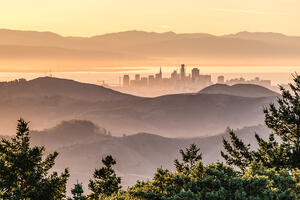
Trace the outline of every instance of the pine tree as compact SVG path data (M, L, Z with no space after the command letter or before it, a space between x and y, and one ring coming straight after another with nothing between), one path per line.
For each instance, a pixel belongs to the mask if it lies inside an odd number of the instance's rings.
M127 194L131 195L128 199L125 194L123 199L130 200L134 199L149 200L230 200L234 199L239 200L266 200L264 199L275 200L284 199L295 200L300 198L300 187L299 183L300 177L300 170L294 170L291 172L285 169L278 170L274 168L267 168L260 163L256 163L254 162L249 165L244 174L242 174L231 167L221 163L210 164L206 166L199 162L194 168L184 172L171 172L167 170L158 169L154 176L152 181L143 182L139 182L134 186L128 189ZM107 198L107 200L111 200L111 198Z
M99 169L95 169L93 176L95 178L89 182L89 188L92 192L93 193L89 196L93 199L98 200L99 196L99 195L106 196L110 196L115 193L119 193L118 192L121 188L120 183L121 185L121 178L117 176L115 172L112 167L112 166L116 164L116 160L110 155L109 155L102 159L103 167Z
M67 169L60 175L56 172L49 174L49 170L54 166L56 157L59 156L57 152L50 154L44 159L45 147L30 147L30 141L28 123L21 119L18 122L16 136L8 140L4 139L0 142L0 199L21 200L57 200L65 198L66 186L67 180L69 176L69 173Z
M278 169L283 168L290 170L297 168L300 168L300 76L296 75L294 78L294 84L289 84L290 90L280 87L282 97L277 99L277 105L271 103L269 107L264 109L265 117L265 123L272 131L267 141L266 141L257 134L255 135L258 145L258 150L250 150L250 145L245 145L231 130L230 134L231 138L231 143L224 139L223 140L224 147L227 153L221 152L221 154L228 164L233 164L239 167L243 171L253 161L262 163L267 167L271 168L274 167Z
M224 147L227 152L227 154L222 151L221 152L221 156L226 160L227 164L232 165L234 165L238 167L243 171L247 168L246 167L250 165L250 164L253 160L253 151L250 151L250 144L246 145L245 144L242 140L237 137L233 130L229 130L230 139L233 146L231 146L230 142L226 141L228 140L223 139L223 143Z
M185 152L182 148L180 151L181 156L182 160L182 162L181 164L177 158L174 162L175 164L175 166L178 172L182 172L188 170L189 170L194 167L197 162L198 162L202 159L202 155L200 152L199 154L200 148L196 148L198 147L194 144L191 144L189 148L188 149L187 147Z
M74 188L71 191L71 192L73 196L73 198L68 198L68 200L84 200L87 198L82 194L84 193L83 188L81 183L78 183L78 180L76 184L74 184Z

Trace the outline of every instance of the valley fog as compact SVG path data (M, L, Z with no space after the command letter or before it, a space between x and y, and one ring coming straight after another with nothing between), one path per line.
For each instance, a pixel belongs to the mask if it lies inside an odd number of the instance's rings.
M228 126L234 128L241 128L248 125L255 125L263 123L263 118L262 107L276 99L279 94L269 88L253 84L239 84L230 86L219 84L212 84L206 88L201 87L192 93L178 93L148 98L119 92L110 88L97 85L79 82L73 80L50 77L40 77L29 81L22 79L17 81L7 82L2 82L0 93L2 103L0 105L2 110L0 118L3 125L0 131L4 135L10 135L14 133L14 121L21 117L31 120L31 128L35 130L42 130L56 125L64 120L71 120L75 119L84 120L88 120L98 125L107 129L115 136L127 135L142 132L153 133L164 136L173 137L189 137L214 135L225 130Z
M205 86L198 85L191 90L185 91L181 91L175 88L171 91L160 89L156 89L160 91L153 92L149 87L140 89L135 88L127 89L122 88L123 80L124 75L128 75L132 81L137 73L142 77L146 77L157 74L161 67L146 67L140 66L138 67L111 67L113 68L105 67L98 67L96 71L82 71L60 72L51 71L50 67L48 71L42 72L0 72L0 82L12 81L16 79L24 78L27 80L31 80L39 77L50 76L59 78L70 79L84 83L87 83L104 86L118 91L127 93L138 96L153 97L171 94L191 92L197 92L204 88ZM203 75L211 75L212 83L218 83L217 77L224 76L225 81L228 80L243 78L247 80L252 80L259 76L260 79L272 81L270 89L278 92L278 85L286 85L292 81L292 74L298 71L300 67L296 66L230 66L200 66L195 64L193 65L186 65L186 69L187 73L191 73L192 69L196 67L199 69L199 73ZM163 78L168 78L174 70L180 72L180 65L176 66L163 66L162 71Z
M300 27L298 22L300 18L300 1L268 0L194 0L190 1L168 0L76 0L4 0L0 2L0 125L0 200L285 200L300 200Z
M254 143L254 131L264 136L268 131L264 125L264 117L262 109L270 103L274 102L280 94L270 89L254 84L239 84L233 85L213 84L194 93L172 94L149 98L123 93L98 85L54 77L38 77L27 80L21 79L16 81L1 83L0 88L0 107L2 111L0 115L0 131L7 138L15 133L15 123L18 118L22 117L30 122L32 145L44 145L49 152L56 150L60 153L54 169L60 171L66 166L70 166L71 178L71 184L78 179L84 183L85 188L94 168L98 166L101 158L108 154L113 155L118 161L116 168L117 172L122 178L122 183L124 187L130 186L138 180L148 180L159 165L174 170L173 160L178 157L178 149L187 147L191 143L197 143L203 153L203 162L208 163L222 159L219 152L222 148L222 137L229 137L225 134L228 127L235 129L240 136L250 143Z

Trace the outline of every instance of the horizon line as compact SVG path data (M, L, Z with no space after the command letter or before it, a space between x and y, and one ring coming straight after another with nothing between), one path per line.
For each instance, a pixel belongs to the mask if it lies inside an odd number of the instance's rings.
M77 38L91 38L99 36L103 36L113 34L123 33L130 32L137 32L150 33L163 34L172 33L177 35L184 34L205 34L217 37L221 37L225 36L234 35L241 33L268 33L279 34L290 37L300 37L300 36L296 35L291 35L279 32L269 31L251 31L243 30L236 32L229 33L223 34L217 35L219 34L214 34L206 32L183 32L167 31L163 32L155 31L150 31L134 29L128 30L124 30L113 32L109 32L101 34L95 34L87 36L81 35L65 35L54 31L44 30L21 29L5 28L1 28L0 26L0 30L12 31L27 32L47 33L49 33L57 35L61 37L68 38L72 37Z

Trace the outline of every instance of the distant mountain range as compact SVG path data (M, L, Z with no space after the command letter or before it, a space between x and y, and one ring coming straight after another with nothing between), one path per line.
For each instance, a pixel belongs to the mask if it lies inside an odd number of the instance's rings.
M56 71L67 70L95 70L95 66L116 66L159 65L176 65L179 59L188 63L205 65L300 65L300 60L299 56L300 48L300 37L283 35L278 33L262 33L240 32L236 34L217 36L202 33L186 34L177 34L173 32L160 33L137 31L129 31L102 35L91 37L64 37L54 33L48 32L23 31L0 29L0 64L2 64L1 70L16 70L22 66L24 70L49 70L49 67Z
M144 98L121 93L95 85L76 82L70 80L47 77L44 77L28 81L4 84L0 86L0 132L5 135L14 133L16 120L21 117L31 121L32 128L38 130L49 128L56 125L61 121L77 119L82 120L88 120L111 131L113 135L130 134L140 132L154 133L170 137L189 137L214 135L225 130L229 126L233 128L239 128L263 123L264 116L262 111L263 107L274 101L278 94L267 89L250 85L243 86L243 90L253 94L251 97L240 94L240 87L232 87L230 91L221 92L215 87L208 88L199 93L191 94L181 94L169 95L152 98ZM208 94L204 91L210 91Z

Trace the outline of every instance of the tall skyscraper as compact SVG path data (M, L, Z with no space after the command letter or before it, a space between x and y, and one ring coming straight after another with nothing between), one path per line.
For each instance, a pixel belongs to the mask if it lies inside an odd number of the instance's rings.
M200 75L199 78L200 84L204 87L208 86L212 84L211 77L211 75Z
M199 80L200 72L198 68L193 68L192 71L192 81L194 82Z
M185 80L186 75L185 74L185 65L183 64L181 65L180 76L182 81Z
M218 76L217 80L218 84L224 84L225 83L225 79L224 76Z
M162 80L162 69L160 67L160 72L155 75L155 78L158 80Z
M140 80L140 74L136 74L135 76L135 80L138 81Z
M143 86L144 87L148 85L148 81L147 77L142 77L140 81L140 86Z
M130 80L129 75L124 75L123 78L123 87L129 87L129 84Z
M178 74L176 70L174 70L171 74L171 80L175 81L179 80L179 78Z
M155 79L153 75L149 75L148 78L148 82L149 86L153 86L155 82Z

